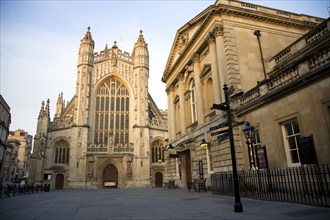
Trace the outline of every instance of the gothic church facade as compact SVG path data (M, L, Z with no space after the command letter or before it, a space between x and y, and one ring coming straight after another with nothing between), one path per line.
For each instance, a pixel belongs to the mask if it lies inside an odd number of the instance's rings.
M141 30L137 41L134 45L132 55L119 49L116 43L110 48L106 45L104 50L100 52L94 52L94 41L89 26L86 35L81 39L78 57L76 89L74 97L66 104L63 98L63 94L59 95L56 105L56 112L52 121L50 117L50 102L43 103L39 114L36 135L34 139L34 147L31 162L29 181L35 183L49 183L54 189L71 188L135 187L150 186L162 186L164 173L164 149L167 136L167 111L160 111L148 92L149 64L149 58L148 45L145 41Z

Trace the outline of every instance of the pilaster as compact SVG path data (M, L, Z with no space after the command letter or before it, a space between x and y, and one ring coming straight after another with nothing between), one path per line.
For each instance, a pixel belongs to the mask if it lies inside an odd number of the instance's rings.
M180 116L181 134L185 134L186 132L186 128L185 109L184 91L184 87L183 80L184 79L183 74L180 74L179 77L179 96L180 112Z
M168 97L168 108L169 110L168 115L171 117L168 117L168 122L169 136L169 140L174 140L175 138L175 119L174 102L174 88L175 87L171 86L166 90Z
M220 103L221 101L221 88L219 80L219 74L217 62L217 56L215 40L214 36L211 34L209 34L206 39L207 42L209 46L210 53L211 69L213 86L214 98L215 103ZM217 115L218 113L220 111L217 111Z
M197 116L198 124L204 124L204 116L203 99L203 95L201 82L200 77L199 78L201 72L200 63L200 55L197 53L193 53L192 57L191 58L193 62L193 67L194 77L196 89L197 108Z
M223 25L217 24L216 24L211 33L212 33L215 38L216 46L217 58L217 62L219 73L219 81L220 86L226 83L227 85L226 79L227 73L226 68L226 64L224 47L223 34L223 29L224 31ZM225 96L224 98L223 90L220 89L221 97L221 103L225 101Z

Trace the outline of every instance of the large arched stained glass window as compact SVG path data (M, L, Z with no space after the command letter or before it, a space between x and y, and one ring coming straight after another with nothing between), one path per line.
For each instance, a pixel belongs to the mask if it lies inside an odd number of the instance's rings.
M158 140L154 142L153 142L151 150L152 150L152 163L160 162L160 161L164 162L164 142L159 140Z
M94 144L107 144L111 141L114 145L123 144L129 144L129 95L128 91L124 85L114 77L108 79L98 88L96 98L95 116L94 139Z
M54 149L54 163L57 164L69 164L70 152L69 145L67 141L62 140L57 142L56 143Z

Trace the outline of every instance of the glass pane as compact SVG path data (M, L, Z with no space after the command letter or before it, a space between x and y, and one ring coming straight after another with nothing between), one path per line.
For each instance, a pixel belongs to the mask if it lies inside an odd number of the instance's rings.
M299 126L297 122L298 121L294 121L292 122L294 134L296 134L300 133Z
M288 140L289 148L292 149L296 149L297 147L295 137L289 137Z
M287 136L291 136L293 134L291 126L291 123L288 123L284 125L285 127L285 131L286 129Z
M295 163L299 163L298 151L297 150L293 150L289 153L291 154L291 159L292 161L290 162Z

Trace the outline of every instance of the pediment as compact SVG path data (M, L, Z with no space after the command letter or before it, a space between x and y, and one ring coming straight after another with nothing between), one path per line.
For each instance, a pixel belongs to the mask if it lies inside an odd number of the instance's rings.
M213 16L209 14L210 8L210 6L194 18L188 22L178 30L174 39L172 46L162 79L164 81L167 77L167 75L170 71L176 62L183 56L184 56L185 52L195 41L205 27L205 24L210 20L208 19L212 17Z

